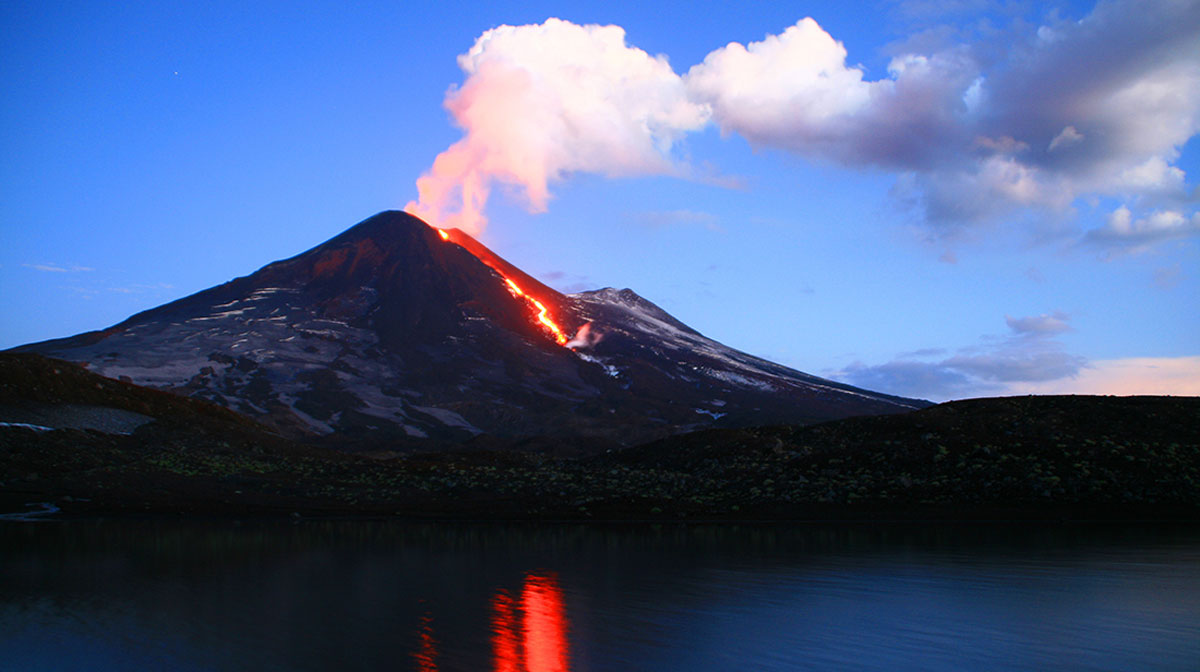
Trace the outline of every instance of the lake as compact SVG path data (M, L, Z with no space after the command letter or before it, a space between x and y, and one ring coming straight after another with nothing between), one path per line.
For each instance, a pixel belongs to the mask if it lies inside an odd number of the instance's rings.
M381 670L534 672L620 670L1200 670L1200 529L1185 526L891 525L445 525L360 521L115 520L0 522L0 670Z

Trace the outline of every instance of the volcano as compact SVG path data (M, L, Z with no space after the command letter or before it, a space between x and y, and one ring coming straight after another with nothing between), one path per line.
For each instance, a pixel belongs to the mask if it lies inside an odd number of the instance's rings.
M894 413L924 407L929 403L870 392L813 376L734 350L698 333L630 289L603 289L565 295L535 280L460 230L439 230L404 212L387 211L367 219L325 243L295 257L270 264L252 274L135 315L108 329L28 345L15 349L78 362L101 375L216 402L290 435L334 434L347 437L465 440L483 434L499 437L580 437L624 445L703 428L809 423L852 416Z

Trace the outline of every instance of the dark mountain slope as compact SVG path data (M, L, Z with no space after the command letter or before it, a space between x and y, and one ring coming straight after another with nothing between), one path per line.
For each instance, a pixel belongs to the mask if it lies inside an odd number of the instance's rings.
M220 403L290 435L325 434L385 440L390 436L458 441L483 434L502 437L582 436L627 444L705 427L811 422L849 416L906 411L926 403L872 393L811 376L741 353L706 338L631 291L607 289L567 296L542 285L460 231L439 232L406 213L384 212L301 254L266 266L255 273L134 316L106 330L24 346L18 349L85 363L97 373ZM564 348L540 322L534 298L570 338L586 325L590 336ZM512 289L506 278L522 288L524 297Z

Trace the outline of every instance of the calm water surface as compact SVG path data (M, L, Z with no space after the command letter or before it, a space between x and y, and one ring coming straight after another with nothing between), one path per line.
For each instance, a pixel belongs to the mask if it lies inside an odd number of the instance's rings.
M624 670L1200 670L1200 529L1175 527L897 526L618 526L414 525L374 522L119 521L0 523L0 670L417 670L523 672Z

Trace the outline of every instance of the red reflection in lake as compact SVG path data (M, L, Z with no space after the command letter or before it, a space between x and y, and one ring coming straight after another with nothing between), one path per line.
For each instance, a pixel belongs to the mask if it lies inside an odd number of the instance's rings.
M501 590L495 596L492 601L493 614L492 619L493 634L492 638L495 672L522 672L522 667L520 653L520 642L517 634L513 600L505 591Z
M554 577L529 575L526 580L522 596L522 606L524 613L524 628L525 662L529 672L564 672L568 670L567 641L566 637L567 625L561 590Z
M420 672L437 672L436 659L437 655L436 640L434 640L430 614L422 617L419 635L419 649L414 655Z
M503 590L497 592L492 601L494 672L569 672L569 656L567 634L568 626L561 589L553 576L531 574L526 577L518 609L512 598Z

